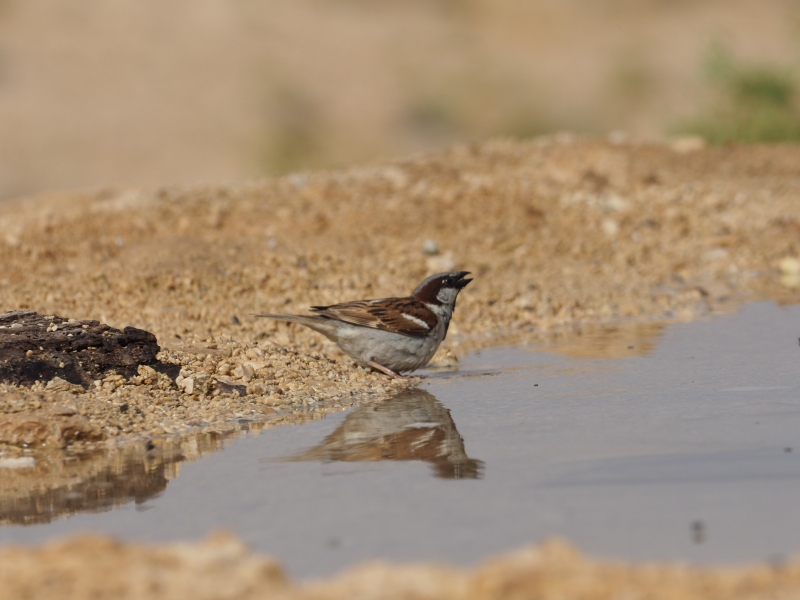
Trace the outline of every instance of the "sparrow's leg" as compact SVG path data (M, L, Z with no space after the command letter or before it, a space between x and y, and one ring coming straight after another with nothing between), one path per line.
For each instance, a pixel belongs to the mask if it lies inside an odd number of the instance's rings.
M384 373L392 378L403 379L404 377L388 368L373 361L366 361L367 364L373 368Z

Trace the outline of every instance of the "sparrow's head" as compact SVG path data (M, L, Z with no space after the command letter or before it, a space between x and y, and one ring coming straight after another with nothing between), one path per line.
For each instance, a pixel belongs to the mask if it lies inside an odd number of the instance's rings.
M456 300L458 293L473 279L465 277L471 273L465 271L460 271L456 272L449 272L434 274L425 279L412 293L412 297L427 304L455 306Z

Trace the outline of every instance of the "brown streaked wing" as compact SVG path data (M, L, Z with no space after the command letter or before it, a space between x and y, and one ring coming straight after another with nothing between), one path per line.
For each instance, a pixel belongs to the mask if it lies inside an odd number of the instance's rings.
M313 311L322 316L357 325L395 332L411 336L421 336L430 332L437 324L436 315L421 302L410 298L387 298L385 299L356 301L328 306L320 306L312 307ZM414 319L405 318L404 314Z

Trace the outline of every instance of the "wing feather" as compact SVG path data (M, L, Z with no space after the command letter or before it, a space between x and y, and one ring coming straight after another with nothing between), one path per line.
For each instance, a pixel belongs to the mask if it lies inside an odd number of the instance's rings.
M318 315L348 323L382 330L395 332L414 337L425 335L435 328L437 323L436 315L423 303L411 298L384 298L384 299L356 301L328 306L315 306L310 308Z

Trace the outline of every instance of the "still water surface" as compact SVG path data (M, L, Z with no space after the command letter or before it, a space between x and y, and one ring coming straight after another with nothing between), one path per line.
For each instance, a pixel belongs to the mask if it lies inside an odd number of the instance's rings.
M277 428L231 441L225 450L181 467L180 475L155 497L97 514L78 514L41 525L0 527L0 541L36 542L77 531L109 532L129 539L156 541L198 538L217 528L231 529L255 548L279 558L295 577L327 575L355 562L375 557L406 561L434 560L465 564L553 535L566 536L591 554L607 557L725 562L778 559L800 549L800 307L759 302L735 314L695 323L599 330L549 348L488 350L465 358L459 373L430 373L421 386L378 406L362 407L301 426Z

